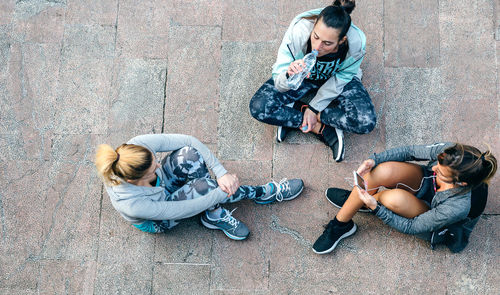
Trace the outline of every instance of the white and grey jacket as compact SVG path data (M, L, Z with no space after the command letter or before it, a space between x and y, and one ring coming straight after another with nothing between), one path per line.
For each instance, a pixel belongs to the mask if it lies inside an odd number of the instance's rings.
M227 193L223 192L220 188L214 189L202 197L190 200L174 201L168 201L164 183L166 176L162 168L157 168L156 173L160 179L160 187L153 187L137 186L122 180L120 185L112 186L105 186L107 192L111 200L113 206L126 220L134 224L140 224L147 220L177 220L193 216L221 202L227 197ZM188 146L195 148L202 156L207 166L215 175L218 178L227 173L226 169L222 166L216 158L205 145L192 136L177 134L149 134L147 135L141 135L133 138L126 143L143 146L155 154L159 152L170 152Z
M347 32L347 38L349 45L349 49L344 61L336 66L330 78L320 87L315 96L309 104L313 108L318 111L324 110L332 100L338 97L342 92L345 85L351 81L354 77L358 77L361 81L362 73L360 66L365 54L366 38L363 32L353 24ZM314 22L303 17L307 17L319 15L323 8L319 8L302 13L294 18L286 32L278 51L277 60L273 66L272 75L276 89L281 92L290 90L287 81L286 73L290 63L297 59L302 59L306 53L308 41L314 26Z
M467 217L471 208L471 192L470 188L455 188L442 191L437 191L431 203L431 209L413 218L407 218L396 214L382 205L376 214L383 222L399 231L403 233L419 235L430 240L432 248L437 242L435 237L446 229L460 234L460 241L450 241L456 245L448 246L453 252L459 252L467 245L469 236L479 217L473 220L471 220ZM370 157L375 161L375 165L389 161L429 161L427 167L429 168L436 164L438 155L453 143L437 143L429 145L422 145L406 146L388 150Z

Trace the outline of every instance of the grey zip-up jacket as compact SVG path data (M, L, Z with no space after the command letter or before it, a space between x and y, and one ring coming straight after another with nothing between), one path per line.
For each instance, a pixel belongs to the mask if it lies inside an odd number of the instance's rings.
M157 168L156 173L160 179L160 187L154 187L136 186L121 179L121 184L114 186L105 186L107 192L111 200L113 206L126 220L134 224L140 224L147 220L177 220L193 216L221 202L227 197L227 193L223 192L220 188L211 191L206 195L196 199L177 201L168 201L165 191L165 182L166 176L162 168ZM150 134L146 135L141 135L133 138L126 143L143 146L153 153L174 151L186 146L193 147L200 153L209 169L211 169L217 178L223 176L227 171L205 145L192 136L177 134Z
M471 220L467 219L471 206L471 192L470 188L454 188L443 191L438 191L432 200L430 209L422 214L412 218L406 218L396 214L382 205L376 214L383 222L401 232L408 234L413 234L425 237L431 241L431 247L438 243L434 238L438 234L444 231L444 229L453 229L460 232L461 236L465 235L463 241L457 241L454 250L448 245L453 252L461 251L467 245L469 236L478 218ZM436 164L437 160L437 156L447 148L453 145L453 143L437 143L430 145L424 145L406 146L388 150L370 157L375 161L375 166L381 163L389 161L397 161L401 162L410 161L429 161L427 168L429 168Z

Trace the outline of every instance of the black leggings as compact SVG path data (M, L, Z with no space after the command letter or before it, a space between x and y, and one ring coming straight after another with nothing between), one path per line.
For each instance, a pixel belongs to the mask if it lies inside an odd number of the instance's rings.
M323 124L349 132L361 134L366 134L373 130L376 124L376 116L374 106L369 95L359 79L355 78L345 86L342 93L329 104L321 113L320 117ZM275 88L273 79L271 78L260 88L252 98L250 102L250 111L252 116L256 119L262 122L273 125L297 128L301 126L303 119L303 113L299 110L295 109L289 105L299 100L311 91L316 91L321 87L305 79L299 89L285 92L280 92Z

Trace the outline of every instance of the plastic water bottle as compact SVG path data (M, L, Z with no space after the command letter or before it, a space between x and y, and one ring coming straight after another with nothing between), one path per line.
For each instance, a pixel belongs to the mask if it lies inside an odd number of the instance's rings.
M316 58L318 54L318 50L312 50L312 52L306 55L305 56L303 60L305 64L305 68L300 72L289 77L287 81L288 86L293 90L297 90L307 75L312 69L314 66L316 62Z

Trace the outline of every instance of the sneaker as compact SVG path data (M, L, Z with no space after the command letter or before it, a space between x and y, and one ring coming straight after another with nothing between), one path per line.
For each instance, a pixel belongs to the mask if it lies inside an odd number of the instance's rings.
M333 157L336 162L341 162L344 158L344 132L340 129L328 126L325 127L320 138L327 145L330 147L333 153Z
M325 191L325 195L328 201L336 207L340 209L344 204L348 198L351 192L351 191L346 190L338 188L329 188ZM369 209L364 206L357 211L359 212L367 213L371 212Z
M277 128L276 139L277 142L283 142L291 128L286 127L282 126L278 126Z
M213 219L208 216L207 212L204 212L201 217L201 221L204 226L210 229L217 229L221 230L230 238L234 240L243 240L247 238L250 232L246 225L235 218L232 215L235 209L230 212L226 209L222 208L223 212L219 219Z
M352 220L346 225L342 227L335 225L332 219L325 228L323 233L316 241L313 246L313 251L318 254L325 254L329 253L335 249L340 240L347 237L352 235L356 232L357 228L356 224Z
M333 157L336 162L341 162L344 158L344 135L343 131L337 128L335 128L335 132L338 140L332 145L330 147L333 153Z
M279 202L291 200L295 198L303 191L304 185L303 181L300 179L294 179L288 180L285 178L278 183L273 181L269 184L273 184L274 191L272 191L268 194L267 192L265 195L258 198L254 199L255 203L260 204L268 204L277 201Z

